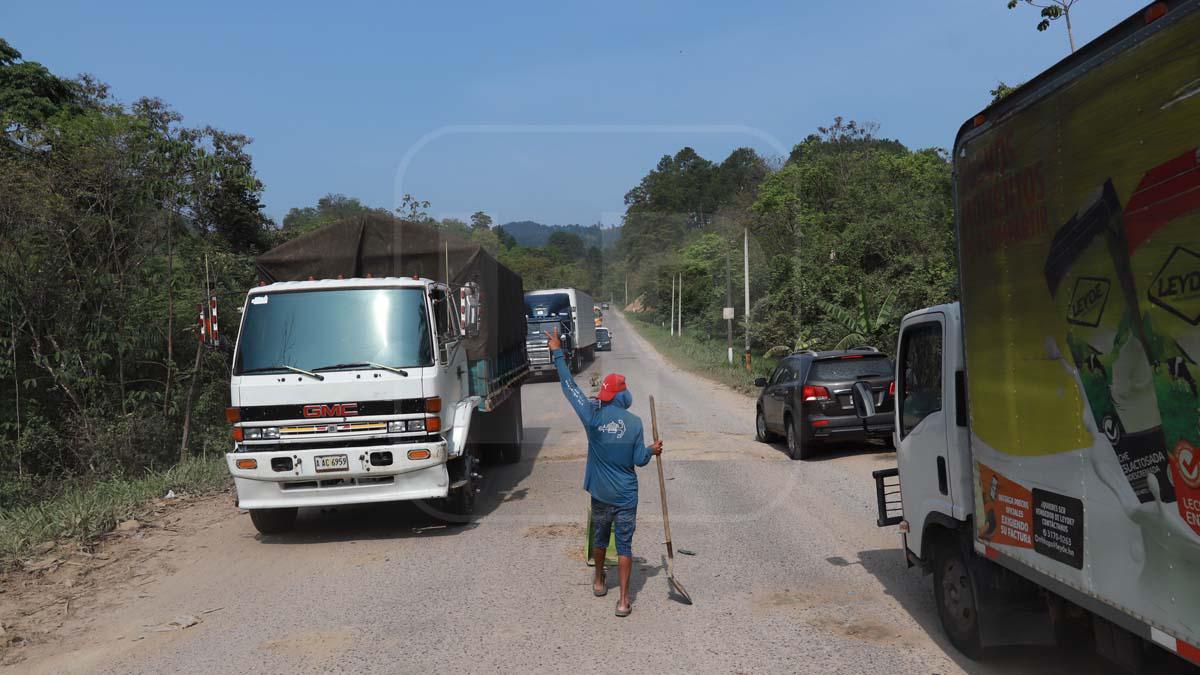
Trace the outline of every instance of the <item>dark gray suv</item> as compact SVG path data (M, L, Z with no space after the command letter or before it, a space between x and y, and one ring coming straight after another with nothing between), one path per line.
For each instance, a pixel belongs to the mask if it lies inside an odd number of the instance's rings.
M781 436L786 439L789 456L793 459L806 459L812 456L815 445L831 441L863 441L873 438L883 439L890 446L894 424L894 365L888 356L870 347L861 347L850 350L819 352L807 351L794 354L784 359L769 378L758 378L754 384L763 388L757 403L756 418L756 439L763 442L770 442ZM876 414L866 419L856 416L851 390L860 380L868 385L875 398Z

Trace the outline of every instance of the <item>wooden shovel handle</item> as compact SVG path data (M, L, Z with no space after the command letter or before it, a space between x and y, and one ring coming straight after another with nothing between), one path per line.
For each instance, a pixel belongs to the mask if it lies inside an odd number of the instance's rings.
M661 458L661 454L655 456L660 489L660 500L662 504L664 523L665 542L668 550L668 565L673 560L673 554L669 523L668 507L666 497L664 473ZM653 438L655 442L659 441L659 434L657 422L656 409L654 397L649 397L651 416Z

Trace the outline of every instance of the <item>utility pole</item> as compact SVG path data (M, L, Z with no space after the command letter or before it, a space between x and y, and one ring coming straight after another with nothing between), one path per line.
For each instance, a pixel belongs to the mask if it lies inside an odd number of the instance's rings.
M628 306L629 302L628 293L628 275L626 273L624 283L624 305Z
M723 311L727 322L727 357L729 365L733 365L733 356L732 339L733 335L732 322L732 316L731 279L729 253L727 248L726 253L726 273L727 287L725 308L730 308Z
M679 307L678 312L678 334L681 338L683 333L682 326L682 302L683 298L682 291L682 272L679 275L678 293L679 297L678 303Z
M675 276L672 274L671 281L671 300L669 316L670 328L670 335L674 337L675 331Z
M750 329L750 289L749 266L748 241L748 226L744 230L744 301L745 323L745 342L744 363L747 370L751 370Z

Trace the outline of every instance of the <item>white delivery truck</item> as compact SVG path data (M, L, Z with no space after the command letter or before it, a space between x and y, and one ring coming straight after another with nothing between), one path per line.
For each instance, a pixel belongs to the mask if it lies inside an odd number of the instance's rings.
M976 657L985 647L1043 641L1092 639L1103 656L1134 670L1157 658L1172 661L1149 644L1200 664L1200 398L1195 377L1200 356L1200 1L1155 2L962 125L952 149L962 302L909 313L901 323L896 362L897 468L875 472L880 526L898 524L907 563L933 575L936 605L948 637L962 652ZM872 406L860 391L854 402L864 415Z
M558 330L563 342L565 356L572 372L577 372L594 358L596 340L594 302L590 295L574 287L532 291L525 294L525 305L527 332L526 346L532 373L548 373L554 370L545 333Z
M503 462L519 461L523 436L520 385L529 372L524 348L522 279L498 263L478 246L419 224L373 215L332 224L270 250L256 261L262 282L248 293L242 312L230 386L233 450L226 456L241 508L248 509L255 525L263 534L285 531L293 525L298 508L404 500L434 500L452 520L472 513L480 480L479 463L488 454Z

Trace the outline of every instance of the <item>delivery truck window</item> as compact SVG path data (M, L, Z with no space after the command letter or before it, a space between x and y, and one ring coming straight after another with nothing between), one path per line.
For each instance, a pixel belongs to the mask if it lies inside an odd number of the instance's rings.
M900 390L900 409L901 437L907 436L925 417L942 409L942 325L936 322L916 324L905 331L901 347Z

